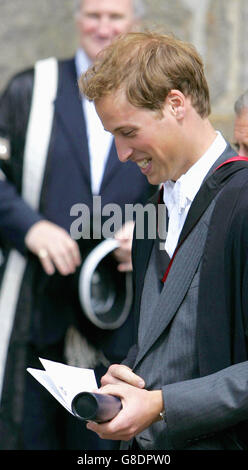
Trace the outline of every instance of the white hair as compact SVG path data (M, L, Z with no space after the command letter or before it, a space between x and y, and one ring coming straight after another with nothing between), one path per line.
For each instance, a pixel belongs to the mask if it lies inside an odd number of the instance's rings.
M132 0L133 2L134 12L135 18L140 19L144 17L146 12L146 8L143 0ZM82 5L84 0L74 0L75 6L75 13L76 15L79 11Z
M244 109L248 109L248 91L247 89L244 93L239 96L234 105L235 114L240 115Z

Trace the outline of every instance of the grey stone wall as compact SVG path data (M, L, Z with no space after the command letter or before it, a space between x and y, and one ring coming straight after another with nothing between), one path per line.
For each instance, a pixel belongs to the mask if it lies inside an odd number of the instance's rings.
M223 131L227 138L232 139L233 113L233 104L237 96L248 87L247 23L248 19L248 0L146 0L147 10L145 25L152 28L158 27L167 32L172 32L177 36L193 43L202 55L206 65L206 73L210 87L212 106L211 120L217 128ZM0 41L1 45L0 64L0 90L4 87L6 82L12 74L32 65L36 59L54 55L61 58L72 55L76 45L76 39L73 16L74 0L0 0Z

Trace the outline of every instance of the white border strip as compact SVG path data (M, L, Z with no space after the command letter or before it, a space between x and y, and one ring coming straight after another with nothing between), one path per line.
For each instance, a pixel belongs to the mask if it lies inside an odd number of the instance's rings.
M5 367L7 356L9 342L14 320L14 316L19 295L19 292L26 264L23 256L17 250L12 250L9 255L2 283L0 299L0 396L1 396L3 384Z
M53 57L46 60L38 61L35 67L35 81L30 118L28 126L24 158L23 181L23 197L33 208L38 209L42 184L51 132L54 112L54 100L56 96L58 77L58 72L57 61Z
M33 209L38 209L43 178L51 132L54 112L54 101L57 92L58 76L58 67L56 59L51 58L37 62L35 68L34 87L30 114L27 132L26 144L24 154L22 195L26 201L31 205ZM0 399L1 397L9 343L14 322L16 308L23 276L26 266L26 259L16 250L12 250L9 255L3 278L0 295Z

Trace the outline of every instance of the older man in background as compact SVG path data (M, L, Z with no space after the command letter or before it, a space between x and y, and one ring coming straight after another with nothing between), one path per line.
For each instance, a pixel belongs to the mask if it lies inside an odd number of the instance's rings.
M235 103L234 108L235 112L234 131L234 143L240 155L248 156L248 90L241 94L238 98Z
M69 234L72 221L70 214L71 207L78 203L85 203L89 208L93 217L93 195L101 195L103 204L115 202L123 209L125 204L145 201L150 186L133 163L127 168L118 162L115 147L111 135L104 131L93 105L79 95L77 79L95 59L96 55L117 36L137 27L143 14L143 7L141 1L123 0L86 0L77 2L76 23L79 39L79 47L74 58L60 61L50 59L38 62L33 69L22 72L12 79L0 99L1 176L0 231L5 260L1 274L0 317L0 386L1 400L0 423L0 449L97 449L99 441L78 421L65 412L47 392L26 373L26 366L40 367L38 356L62 362L66 361L65 350L69 331L82 340L85 347L97 351L98 362L92 364L82 361L79 365L95 367L96 372L108 364L124 357L132 339L132 317L118 331L100 331L84 318L75 287L75 276L83 259L96 244L95 240L73 240ZM120 262L120 269L125 269L130 257L130 242L124 239L120 249L116 254ZM107 442L102 448L113 448L112 444Z

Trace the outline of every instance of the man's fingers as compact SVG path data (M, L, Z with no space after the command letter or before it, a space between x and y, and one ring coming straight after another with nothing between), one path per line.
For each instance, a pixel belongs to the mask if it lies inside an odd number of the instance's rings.
M54 274L56 268L60 274L64 275L68 275L74 273L76 269L80 264L80 254L73 255L72 250L69 250L62 245L59 249L59 247L52 247L50 246L47 248L44 247L39 250L38 255L43 268L48 275Z
M126 243L122 241L122 245L114 251L114 255L118 262L119 262L118 266L118 270L121 271L132 271L131 246L132 248L131 242Z
M75 241L72 241L72 244L70 244L69 251L69 253L71 257L72 258L74 263L77 267L81 265L82 259L81 261L81 256L80 251L78 245Z
M102 386L109 384L116 384L120 382L124 382L139 388L144 388L145 384L144 380L139 376L133 373L131 369L128 367L124 365L117 365L115 364L110 366L107 373L102 377L101 382Z
M115 238L120 241L125 240L132 240L133 236L134 225L134 221L127 221L115 234Z
M127 271L132 271L132 265L131 254L133 234L134 225L134 221L129 221L115 234L115 238L120 242L120 246L114 251L114 255L119 263L118 270L122 272Z
M123 272L131 272L132 270L132 263L130 262L128 263L122 263L118 264L118 268L117 266L118 271Z
M66 275L74 273L76 269L80 264L81 260L79 251L76 243L74 241L74 245L67 244L67 240L63 240L60 249L56 250L53 254L52 259L57 269L62 275Z
M38 256L45 272L49 275L54 274L56 268L61 275L68 275L74 273L76 269L81 263L81 258L79 249L77 244L64 229L48 221L42 221L35 223L28 232L25 238L26 245L32 252Z
M47 250L45 248L41 248L43 249L40 249L38 255L43 268L47 275L53 275L55 271L54 265L53 262L52 262Z
M75 271L75 269L72 264L67 262L66 257L63 253L63 255L52 252L54 251L49 252L47 249L43 248L39 251L38 255L43 268L48 275L52 275L56 272L55 271L56 268L58 272L63 275L67 275ZM46 256L43 255L43 253L46 253ZM42 257L41 255L40 253L42 253Z

